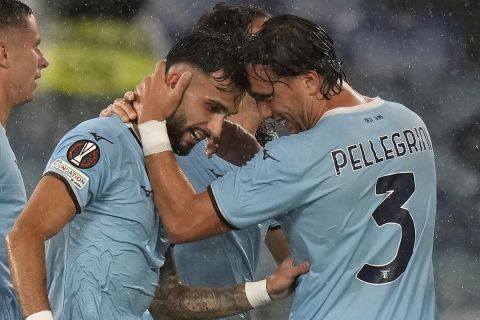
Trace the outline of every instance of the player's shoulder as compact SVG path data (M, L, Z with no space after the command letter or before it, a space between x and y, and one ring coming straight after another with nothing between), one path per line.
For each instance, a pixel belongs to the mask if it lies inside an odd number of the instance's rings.
M90 119L81 123L64 135L58 143L52 156L54 159L60 155L64 155L64 151L67 150L67 157L76 157L81 154L95 155L95 158L100 158L100 153L104 159L106 154L111 159L119 158L123 151L124 144L120 137L123 132L129 129L123 124L117 116L113 117L106 117Z
M96 135L100 135L104 137L113 137L117 136L127 129L126 125L116 116L109 117L103 117L93 118L82 122L74 128L67 134L74 135L80 135L93 136L94 139Z
M77 141L81 140L90 141L96 144L107 144L107 146L114 147L122 144L120 140L123 134L128 128L117 116L113 116L111 117L102 117L90 119L82 122L65 134L59 142L59 146L70 143L73 141Z

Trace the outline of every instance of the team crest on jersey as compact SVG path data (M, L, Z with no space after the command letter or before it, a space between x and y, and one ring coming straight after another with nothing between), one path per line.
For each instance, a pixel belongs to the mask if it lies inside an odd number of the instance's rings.
M77 188L81 189L88 183L89 179L87 176L71 165L70 164L59 159L56 160L56 161L51 164L51 168L54 168L64 173L73 183Z
M97 144L89 140L78 140L70 146L67 152L67 160L72 164L77 167L82 169L86 169L91 168L96 165L100 157L100 152L99 148Z

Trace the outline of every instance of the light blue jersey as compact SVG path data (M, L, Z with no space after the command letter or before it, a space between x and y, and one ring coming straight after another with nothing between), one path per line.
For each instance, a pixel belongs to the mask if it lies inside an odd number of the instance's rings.
M179 276L186 283L193 286L200 286L221 287L233 285L247 281L252 281L257 264L260 246L266 231L263 224L256 224L245 229L230 232L203 240L175 246L174 252ZM198 143L187 156L178 156L177 161L197 192L204 191L211 182L231 171L235 166L215 155L210 160L205 156L204 143ZM221 319L250 319L249 312Z
M26 193L22 177L16 162L15 156L11 148L3 127L0 124L0 226L0 319L5 320L14 320L21 319L21 314L13 290L8 264L6 249L4 245L4 240L26 203Z
M417 115L402 105L377 99L355 107L333 109L326 113L312 129L271 142L245 166L236 170L213 182L210 188L220 212L232 225L241 228L274 217L281 222L296 262L309 261L311 266L310 272L300 278L289 319L299 320L314 319L330 320L335 319L387 319L426 320L435 319L436 309L432 262L432 253L436 206L436 181L432 143L425 125Z
M154 210L152 190L144 165L144 158L141 146L133 132L116 117L94 119L82 123L64 136L56 148L47 166L46 174L55 176L65 183L78 209L77 214L60 232L47 242L46 258L48 295L55 319L84 320L141 319L143 312L150 306L158 281L160 267L163 263L163 255L169 244L160 231L159 219Z

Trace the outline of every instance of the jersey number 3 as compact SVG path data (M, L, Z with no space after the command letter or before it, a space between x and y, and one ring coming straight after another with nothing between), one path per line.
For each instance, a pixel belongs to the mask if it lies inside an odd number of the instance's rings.
M376 265L365 264L357 274L357 278L365 282L373 284L383 284L393 282L403 274L406 269L413 252L415 241L415 230L413 218L408 210L402 207L415 191L415 182L413 173L398 173L378 178L376 185L376 194L379 195L389 193L385 199L376 209L372 215L378 227L382 226L389 223L394 223L400 225L401 229L401 239L396 257L390 263L383 265Z

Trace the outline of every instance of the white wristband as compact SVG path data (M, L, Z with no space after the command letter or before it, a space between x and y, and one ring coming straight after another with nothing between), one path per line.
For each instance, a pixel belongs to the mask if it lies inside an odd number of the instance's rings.
M153 154L159 153L172 150L166 127L166 121L150 120L139 125L138 127L140 134L142 142L144 154L146 156Z
M269 303L272 301L267 291L266 284L266 279L256 282L245 282L245 292L247 299L252 307L255 308Z
M53 316L51 311L49 310L45 310L33 314L27 317L26 320L53 320Z

